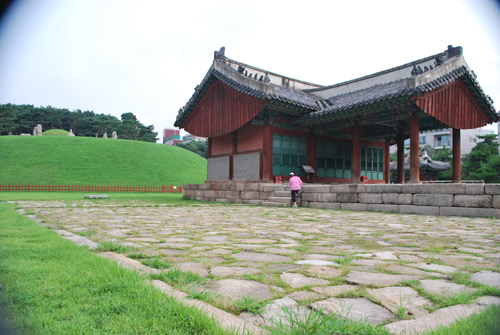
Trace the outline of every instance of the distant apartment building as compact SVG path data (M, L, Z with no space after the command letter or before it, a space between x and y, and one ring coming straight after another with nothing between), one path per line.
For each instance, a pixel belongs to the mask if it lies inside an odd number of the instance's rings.
M427 145L435 149L441 149L445 147L452 149L453 145L452 136L452 129L450 128L445 129L421 132L419 134L419 144L421 148ZM462 129L460 133L461 141L460 149L461 153L461 156L469 154L480 139L476 136L483 135L487 132L481 128L476 128L474 129ZM409 146L411 141L407 138L404 143L405 146ZM391 146L391 153L396 151L396 145Z
M164 128L163 133L163 144L175 146L177 143L181 143L182 142L181 138L180 131L179 129L171 128Z

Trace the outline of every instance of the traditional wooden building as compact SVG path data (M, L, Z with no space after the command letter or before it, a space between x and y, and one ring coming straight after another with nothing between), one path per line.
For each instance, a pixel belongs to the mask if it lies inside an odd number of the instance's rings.
M287 177L292 170L305 177L303 166L310 166L315 172L308 181L326 183L358 183L365 175L370 183L390 183L389 145L398 143L398 182L404 182L404 167L403 144L405 139L410 138L410 182L419 182L419 131L453 127L453 163L454 181L460 181L460 130L480 127L500 120L490 97L485 94L463 58L462 48L449 46L446 51L393 68L346 82L328 86L324 86L290 78L227 58L223 48L215 53L212 65L186 105L179 110L175 125L196 136L208 137L208 181L272 181L277 176Z

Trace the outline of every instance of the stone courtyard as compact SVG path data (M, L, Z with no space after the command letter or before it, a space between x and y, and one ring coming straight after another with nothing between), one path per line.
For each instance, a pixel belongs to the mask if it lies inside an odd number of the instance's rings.
M300 208L273 208L243 204L197 203L178 205L144 201L83 200L73 201L17 202L19 212L73 240L92 246L106 242L111 242L128 247L123 256L140 253L169 262L182 271L190 271L208 279L199 289L235 302L247 297L268 303L260 314L244 312L236 316L248 323L248 331L259 332L259 327L272 325L272 320L283 318L283 307L300 316L308 315L311 309L364 321L374 325L384 325L392 334L420 332L440 324L445 325L482 309L491 304L500 304L500 297L476 292L500 292L500 219L488 218L447 217ZM465 301L445 303L466 296Z

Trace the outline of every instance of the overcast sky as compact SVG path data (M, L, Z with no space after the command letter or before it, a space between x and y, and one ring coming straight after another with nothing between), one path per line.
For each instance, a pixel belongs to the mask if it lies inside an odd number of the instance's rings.
M444 51L449 44L463 47L465 59L485 92L494 99L496 111L500 109L500 5L495 0L341 1L203 0L198 1L108 0L19 0L11 5L0 21L0 103L27 104L86 110L118 116L126 112L133 112L144 125L153 124L161 139L163 127L172 127L179 109L186 103L212 63L214 51L225 45L227 57L286 76L324 85L330 85L376 72Z

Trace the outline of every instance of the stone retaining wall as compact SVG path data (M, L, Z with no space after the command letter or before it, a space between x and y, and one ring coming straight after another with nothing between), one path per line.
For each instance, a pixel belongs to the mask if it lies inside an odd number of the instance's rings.
M302 189L300 206L304 207L384 212L424 214L429 215L485 217L493 217L500 218L500 184L461 184L349 184L335 185L305 184ZM287 205L285 191L290 191L287 185L279 184L242 183L207 183L203 184L190 184L184 185L184 198L211 201L259 204L267 205L279 203ZM279 201L280 197L286 201Z

